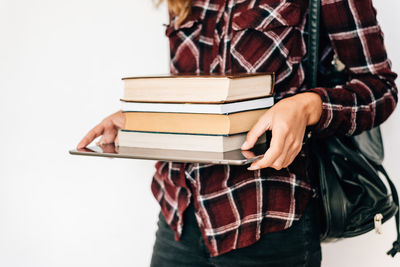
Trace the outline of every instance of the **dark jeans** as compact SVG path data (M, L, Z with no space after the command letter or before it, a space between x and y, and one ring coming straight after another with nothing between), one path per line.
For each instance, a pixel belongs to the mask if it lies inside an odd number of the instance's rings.
M302 218L287 229L279 232L270 233L263 235L259 241L250 246L234 250L216 257L210 257L202 237L195 218L193 204L190 205L184 214L184 226L182 236L180 241L175 241L173 232L166 222L161 212L159 216L158 227L151 262L152 267L172 267L228 266L244 266L248 267L257 266L300 267L301 266L313 267L321 265L321 250L319 236L319 220L317 214L317 209L316 202L312 201L308 206Z

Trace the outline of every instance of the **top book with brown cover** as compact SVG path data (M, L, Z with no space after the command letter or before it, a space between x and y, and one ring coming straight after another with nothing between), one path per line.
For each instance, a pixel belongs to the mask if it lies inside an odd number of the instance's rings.
M221 75L212 74L208 75L185 74L153 76L131 77L123 78L124 84L124 90L123 101L148 102L195 103L224 103L270 96L272 95L274 86L274 73L247 73L245 74Z

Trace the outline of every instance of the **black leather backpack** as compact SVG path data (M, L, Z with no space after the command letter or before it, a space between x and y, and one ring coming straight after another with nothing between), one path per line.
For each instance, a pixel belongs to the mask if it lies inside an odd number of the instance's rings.
M396 223L397 239L393 244L393 248L386 253L393 257L400 249L399 203L396 189L382 165L384 154L380 128L378 127L355 136L333 136L322 139L311 136L311 141L316 173L319 178L321 205L321 215L323 224L321 235L321 241L328 241L357 236L373 230L380 231L380 225L395 215ZM336 69L336 74L331 77L319 77L318 66L320 0L310 0L309 12L308 67L307 79L309 88L317 87L317 80L329 79L330 82L337 83L344 77ZM380 177L386 177L391 193ZM335 73L334 69L331 73Z

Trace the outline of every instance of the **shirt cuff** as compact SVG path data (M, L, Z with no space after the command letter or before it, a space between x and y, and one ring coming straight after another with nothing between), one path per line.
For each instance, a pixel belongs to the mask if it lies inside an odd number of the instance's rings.
M332 118L332 111L329 107L331 106L329 97L328 93L326 89L321 87L317 87L317 88L308 89L307 92L313 92L317 94L321 97L322 101L322 112L319 121L315 124L308 127L312 132L318 135L325 136L333 135L334 134L334 130L329 126L331 126Z

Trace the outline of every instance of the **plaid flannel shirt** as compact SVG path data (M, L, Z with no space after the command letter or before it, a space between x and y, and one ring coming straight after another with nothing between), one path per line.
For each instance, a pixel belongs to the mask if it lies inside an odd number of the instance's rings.
M332 88L306 88L305 75L308 0L192 0L192 13L179 25L175 24L177 18L170 15L170 23L165 30L170 42L170 73L211 73L276 72L275 102L301 92L311 91L320 95L323 101L323 111L319 122L308 129L315 135L345 134L353 135L381 124L393 111L397 102L397 91L394 81L397 75L391 71L391 63L387 57L383 40L383 34L376 20L376 12L370 0L322 0L320 65L322 70L332 59L334 52L346 66L350 78L346 84ZM291 165L280 170L269 168L249 172L246 166L230 166L207 164L166 162L158 161L151 188L165 218L175 233L175 239L179 241L183 226L182 215L192 198L198 225L211 256L216 256L226 252L253 244L264 234L285 229L299 219L309 200L317 195L317 188L311 166L308 142L305 137L302 149Z

